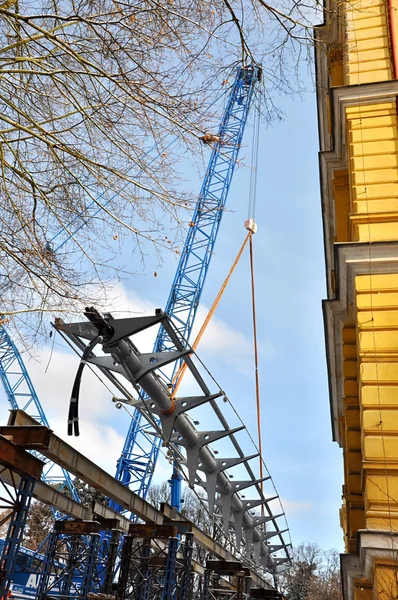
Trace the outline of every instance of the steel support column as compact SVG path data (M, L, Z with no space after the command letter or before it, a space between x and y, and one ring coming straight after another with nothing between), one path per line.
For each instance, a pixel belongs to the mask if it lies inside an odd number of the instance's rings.
M130 561L132 551L133 543L133 536L127 535L124 539L122 550L120 566L120 572L116 597L124 600L128 581Z
M206 568L204 574L203 581L203 585L201 597L201 600L208 600L209 596L210 577L211 571L210 573L210 569Z
M11 517L0 563L0 598L6 598L10 588L11 580L11 576L14 570L17 554L20 547L31 501L35 482L33 478L28 476L22 476L18 489L14 512Z
M37 594L37 600L45 600L50 576L51 576L51 570L55 554L57 538L58 536L56 531L52 531L49 537L45 563L44 564L44 570L41 576Z
M150 576L149 565L149 559L151 551L151 542L150 538L144 539L141 548L141 563L142 565L141 570L138 576L139 580L137 582L136 600L148 600L149 596L149 580Z
M118 554L118 550L120 543L121 535L121 531L117 529L113 529L109 541L109 546L108 555L106 558L106 564L104 577L102 587L102 593L108 595L112 594L112 586L116 568L116 563Z
M97 533L91 535L89 541L87 550L87 554L84 571L83 573L81 590L79 595L80 595L81 600L86 600L92 584L93 575L99 548L100 540L100 535Z
M193 552L194 533L185 533L185 542L183 548L183 571L181 579L179 596L179 600L189 600L190 595L192 586L192 573L191 569Z
M162 596L162 600L173 600L174 593L175 589L176 579L176 575L175 571L177 551L179 543L179 539L177 536L173 538L169 538L167 555L164 578L163 591Z
M67 574L63 582L59 583L64 597L68 597L71 595L71 591L73 580L73 575L74 571L77 566L80 547L79 540L79 536L73 536L71 540L68 542L69 550L69 554L67 566L66 568Z

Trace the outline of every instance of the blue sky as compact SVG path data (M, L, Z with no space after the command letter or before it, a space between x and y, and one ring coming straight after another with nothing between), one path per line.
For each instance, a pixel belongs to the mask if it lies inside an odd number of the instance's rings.
M281 96L276 100L286 115L283 121L261 129L256 217L258 232L254 239L256 270L258 330L261 353L260 376L262 407L263 455L285 505L294 545L306 540L316 542L325 549L335 547L342 551L342 533L339 526L338 511L341 504L342 456L337 444L332 444L321 307L321 301L325 296L325 281L318 166L318 141L315 93L303 67L303 78L307 81L308 91L303 98ZM255 408L251 342L252 333L248 252L241 262L217 310L215 324L197 351L222 386L250 429L255 434ZM115 409L106 390L87 374L82 397L91 397L82 411L82 437L75 444L89 455L93 450L97 461L110 471L120 451L128 423L126 412ZM205 308L210 306L246 233L243 226L248 207L249 171L242 166L235 174L202 301ZM45 372L50 348L38 350L36 360L29 361L29 370L50 421L57 433L65 435L67 403L78 361L57 340L49 369ZM161 269L149 257L146 273L126 281L116 290L122 308L128 304L139 312L157 307L164 307L177 262L167 255ZM166 479L168 472L168 464L162 461L157 480ZM188 172L185 177L192 183L196 176ZM251 136L248 131L244 141L249 144ZM0 405L7 409L3 398ZM219 344L214 346L215 335Z

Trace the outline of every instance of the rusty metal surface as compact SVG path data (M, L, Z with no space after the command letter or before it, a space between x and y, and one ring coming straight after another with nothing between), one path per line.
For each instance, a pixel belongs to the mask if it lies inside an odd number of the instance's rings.
M163 505L163 512L156 509L151 505L132 492L124 485L58 437L51 430L35 424L35 420L22 411L11 411L7 429L8 433L15 439L19 439L26 448L32 446L46 456L121 505L138 516L145 522L161 525L170 521L182 522L186 523L186 519L168 505ZM34 497L50 505L75 518L91 520L96 513L105 518L120 518L120 528L126 531L130 523L121 515L96 501L92 510L83 506L39 480L35 486ZM215 556L225 560L233 560L234 556L227 550L193 524L191 524L191 530L195 537L195 541ZM259 573L250 569L253 584L268 589L272 588ZM21 448L17 448L24 456L32 456ZM34 441L28 439L30 434Z
M20 475L29 475L35 479L40 479L44 464L42 461L21 449L12 441L0 435L0 464L4 467L8 468Z
M6 425L8 426L0 426L0 435L9 437L17 445L21 448L28 449L35 449L43 445L47 445L53 430L41 425L34 425L12 426Z
M250 575L250 570L242 565L242 563L237 561L229 561L208 560L206 563L206 568L211 570L213 572L225 575L234 575L240 573L246 575Z
M283 600L284 598L281 593L280 593L273 589L253 588L250 592L250 596L251 598L268 600Z
M54 525L55 531L66 534L73 535L86 535L94 533L99 533L102 531L107 530L118 529L119 521L115 519L111 519L109 520L103 520L102 523L93 520L85 521L70 521L62 520L56 521Z
M124 485L53 433L50 429L36 425L32 425L32 418L22 411L13 411L9 421L18 424L2 428L12 435L15 440L20 440L24 448L34 448L57 464L63 467L108 497L113 499L124 508L134 513L145 522L163 524L163 515L147 502L131 491ZM29 435L32 435L33 441L29 441Z
M129 528L129 534L133 537L142 539L145 538L152 538L163 539L171 537L176 537L177 533L177 529L174 525L170 524L162 525L156 525L140 524L132 523Z

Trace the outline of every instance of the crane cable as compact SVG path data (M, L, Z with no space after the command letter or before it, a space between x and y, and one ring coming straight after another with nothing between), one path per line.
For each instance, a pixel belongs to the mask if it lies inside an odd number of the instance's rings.
M255 389L256 403L257 419L258 441L260 472L260 479L263 480L262 442L261 429L261 411L260 396L259 373L258 348L257 335L257 321L256 312L255 289L254 262L253 243L252 235L250 235L249 245L250 255L251 290L252 298L252 308L253 330L254 356L255 378ZM264 516L264 506L261 504L261 516ZM260 487L263 495L263 481L260 481Z
M255 287L254 260L253 241L251 235L249 248L250 252L250 267L252 306L254 356L255 386L257 421L260 479L263 479L262 438L261 433L261 408L260 395L259 372L258 346L257 335L257 321L256 310ZM248 223L252 225L253 233L256 231L255 215L257 188L258 160L259 150L261 110L261 93L258 93L256 100L252 143L251 166L249 197L249 216ZM264 516L264 505L261 505L261 516ZM263 480L260 483L261 492L263 495Z
M254 120L249 195L249 205L248 209L249 217L245 222L245 226L248 231L247 235L204 321L191 347L195 351L216 309L234 271L242 255L248 241L249 241L251 290L253 331L255 379L255 389L259 456L260 474L260 479L263 479L262 439L261 432L261 410L259 376L258 342L257 339L257 323L255 293L254 257L253 246L253 234L257 231L257 226L254 219L255 215L257 183L259 145L260 119L261 114L260 107L260 94L257 98L256 111ZM176 393L180 385L188 364L184 361L173 378L173 390L171 395L172 403L171 412L174 411ZM264 505L261 505L261 515L264 516ZM260 484L261 493L263 494L263 480Z
M213 315L236 267L242 255L248 241L252 237L252 232L248 231L243 243L230 269L228 274L223 283L207 315L191 347L195 351ZM187 363L184 361L174 377L173 382L173 386L172 399L174 399L187 367Z

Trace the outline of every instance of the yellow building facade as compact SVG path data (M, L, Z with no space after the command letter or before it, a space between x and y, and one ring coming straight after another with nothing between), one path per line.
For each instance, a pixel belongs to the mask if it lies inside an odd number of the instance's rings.
M344 534L345 554L341 556L344 600L398 599L398 117L398 82L397 78L398 0L326 0L324 25L316 29L316 62L318 109L320 140L320 165L328 298L323 302L333 436L343 449L344 480L340 518Z

